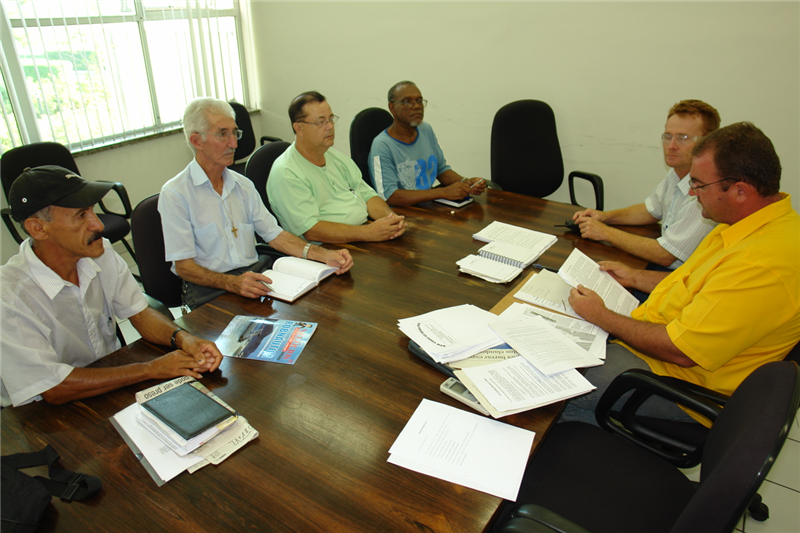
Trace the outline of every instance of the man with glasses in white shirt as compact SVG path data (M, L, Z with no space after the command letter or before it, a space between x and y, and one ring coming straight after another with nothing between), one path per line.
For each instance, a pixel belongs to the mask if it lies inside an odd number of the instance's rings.
M700 100L682 100L670 109L662 139L665 161L670 170L665 178L642 203L610 211L587 209L574 213L573 220L580 225L581 237L607 242L618 248L649 261L649 269L672 271L684 263L702 240L716 225L712 220L702 218L700 205L689 194L689 174L692 162L692 152L698 140L719 128L720 118L716 109ZM631 234L607 225L646 225L661 221L662 235L656 239Z
M249 298L267 296L270 279L262 274L272 263L272 257L266 254L258 256L256 249L255 234L260 235L272 248L292 256L305 258L337 267L337 275L346 272L354 265L348 250L330 250L307 243L281 228L264 205L251 180L227 168L233 161L238 139L242 136L235 123L235 112L227 102L210 98L199 98L189 103L184 114L184 131L188 144L194 153L194 159L185 169L162 187L158 207L161 215L167 261L173 261L173 271L184 280L184 302L193 309L226 292L231 292Z
M424 121L424 110L427 104L416 84L410 81L402 81L392 86L388 94L388 106L394 122L374 139L368 158L368 166L375 190L392 206L406 206L439 199L458 201L468 196L481 194L486 188L485 180L477 177L465 178L454 171L447 163L431 126ZM441 186L433 187L437 179Z
M267 184L267 191L271 206L284 228L288 231L307 240L331 243L364 242L376 242L394 239L402 235L406 228L404 217L397 215L362 178L360 170L352 159L332 148L335 138L335 123L338 119L323 95L314 90L295 96L289 108L289 115L295 135L295 141L273 164Z

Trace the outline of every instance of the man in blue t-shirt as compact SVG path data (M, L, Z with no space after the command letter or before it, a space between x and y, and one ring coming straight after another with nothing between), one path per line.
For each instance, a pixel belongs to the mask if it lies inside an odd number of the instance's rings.
M430 125L423 123L424 111L427 101L423 99L420 91L413 82L403 81L394 85L388 92L388 107L394 119L393 124L374 139L368 159L370 175L376 190L389 204L394 206L411 205L437 199L460 200L469 195L481 194L485 188L485 180L475 177L466 179L454 171L447 164L437 139ZM433 188L437 178L441 186Z

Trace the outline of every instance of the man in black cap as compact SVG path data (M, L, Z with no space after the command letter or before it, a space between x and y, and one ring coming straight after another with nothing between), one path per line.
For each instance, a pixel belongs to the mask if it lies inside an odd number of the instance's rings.
M13 183L9 196L12 214L30 237L21 244L19 253L0 268L0 313L4 332L0 340L0 399L3 407L20 405L40 399L57 404L100 394L149 379L166 379L186 375L201 378L200 372L215 371L223 358L214 343L193 336L148 306L147 302L124 261L103 237L103 225L93 211L93 207L108 191L113 184L86 181L71 171L59 166L43 166L25 170ZM107 368L83 368L121 347L116 337L116 317L129 320L147 341L174 347L175 351L147 362Z

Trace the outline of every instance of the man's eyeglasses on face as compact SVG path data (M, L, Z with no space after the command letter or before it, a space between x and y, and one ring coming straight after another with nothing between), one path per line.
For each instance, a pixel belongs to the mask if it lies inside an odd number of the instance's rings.
M707 186L726 181L738 181L732 178L728 178L716 181L708 184L698 185L699 181L694 178L690 178L689 184L691 189L694 191L707 187Z
M207 132L197 132L203 135L210 135L215 136L221 141L228 141L232 136L239 140L244 136L242 131L238 129L235 129L231 131L224 131L215 133Z
M329 123L332 125L336 123L339 119L339 117L335 115L331 115L328 119L323 119L317 122L308 122L300 120L296 122L307 124L318 127L323 127Z
M663 133L661 137L663 144L669 144L672 142L673 138L678 144L683 145L687 144L691 142L695 142L702 136L690 136L686 134L677 134L675 135L667 133Z
M396 100L392 102L407 107L412 107L416 105L422 106L423 108L427 106L428 100L421 98L417 99L406 99L399 101Z

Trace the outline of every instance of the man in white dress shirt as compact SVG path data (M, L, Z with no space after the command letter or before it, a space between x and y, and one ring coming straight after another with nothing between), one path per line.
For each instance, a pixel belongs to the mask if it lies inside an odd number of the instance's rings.
M700 100L682 100L670 109L662 139L665 161L670 170L665 178L642 203L610 211L587 209L574 213L573 220L579 224L582 237L607 242L627 252L649 261L651 269L672 271L685 262L705 236L715 227L716 223L701 216L701 207L695 199L689 195L690 171L692 160L692 151L699 139L719 128L720 118L716 109ZM662 235L656 239L635 235L607 225L646 225L661 221Z
M0 395L3 407L16 406L43 399L49 403L59 404L104 393L149 379L166 379L187 375L200 378L201 372L214 371L223 358L214 343L193 336L156 311L151 309L124 261L102 237L104 227L92 208L108 191L112 183L88 182L69 170L58 166L43 166L27 170L13 183L9 196L12 214L30 237L21 244L19 253L0 268L0 314L3 331L0 337ZM130 321L146 341L172 346L175 351L147 362L114 367L84 368L121 347L116 335L116 317Z
M255 234L260 235L272 248L292 256L305 258L337 267L337 275L346 272L352 267L353 262L348 249L330 250L308 243L283 230L264 205L251 180L227 168L233 162L237 141L242 135L235 122L235 112L227 102L210 98L199 98L189 103L184 114L184 131L187 142L196 156L186 168L162 187L158 207L162 220L167 261L173 261L173 271L184 280L186 305L194 308L226 292L231 292L249 298L267 296L270 279L261 273L272 264L267 255L257 256Z

